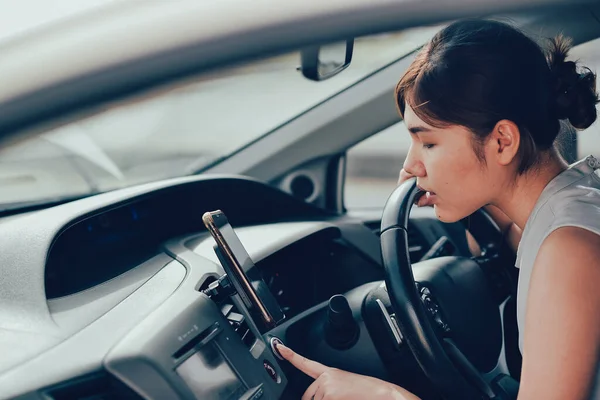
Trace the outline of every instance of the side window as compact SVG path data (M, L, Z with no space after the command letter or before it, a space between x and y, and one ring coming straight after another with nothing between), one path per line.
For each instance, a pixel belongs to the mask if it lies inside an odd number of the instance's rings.
M344 201L347 209L382 208L387 199L396 186L399 174L410 145L410 137L404 123L402 121L364 140L348 150L346 163L346 177L344 189Z
M582 65L587 67L597 74L600 74L600 38L577 46L571 51L570 59L579 60ZM600 157L600 122L597 118L596 122L584 131L577 133L578 158L582 158L590 154ZM600 77L596 79L597 90L600 90L600 85L599 81ZM597 106L598 115L600 118L600 107Z

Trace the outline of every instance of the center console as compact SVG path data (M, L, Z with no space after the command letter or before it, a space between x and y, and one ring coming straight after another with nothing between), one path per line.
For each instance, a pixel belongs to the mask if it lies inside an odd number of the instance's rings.
M234 296L219 304L197 291L197 296L176 296L168 301L179 301L179 308L162 307L145 320L110 352L105 363L107 369L126 383L145 398L174 398L195 400L280 399L288 381L280 368L270 347L250 318L239 297ZM174 309L182 310L174 316L167 313Z
M145 398L205 400L231 400L280 399L288 383L276 360L270 337L262 336L286 318L264 282L260 273L223 213L218 211L204 213L203 219L216 243L214 250L226 273L220 276L212 274L206 275L192 291L182 288L124 338L109 354L105 361L106 368ZM199 269L191 267L192 274Z

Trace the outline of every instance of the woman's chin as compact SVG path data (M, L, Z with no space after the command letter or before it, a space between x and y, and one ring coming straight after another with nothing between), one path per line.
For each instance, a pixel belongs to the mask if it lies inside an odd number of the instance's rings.
M448 223L453 223L459 221L466 216L461 213L451 212L441 207L437 204L434 204L434 210L437 217L441 222Z

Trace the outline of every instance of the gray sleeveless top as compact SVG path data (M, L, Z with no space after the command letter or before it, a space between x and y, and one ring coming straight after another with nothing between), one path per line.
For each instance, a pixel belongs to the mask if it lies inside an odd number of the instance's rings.
M519 348L523 353L523 336L527 298L532 271L536 256L545 238L555 230L561 227L570 226L583 228L600 235L600 177L596 171L600 166L600 161L592 156L588 156L572 165L556 177L546 186L538 200L525 226L517 253L516 267L520 269L517 297L517 319L519 330ZM600 400L600 367L596 375L596 384L591 398Z

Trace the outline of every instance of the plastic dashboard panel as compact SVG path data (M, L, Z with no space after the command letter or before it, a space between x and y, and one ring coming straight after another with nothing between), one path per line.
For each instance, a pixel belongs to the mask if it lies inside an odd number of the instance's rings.
M48 300L48 306L53 319L63 332L76 332L96 320L99 316L109 311L150 280L170 263L174 260L163 252L138 265L116 278L81 292L68 296Z
M280 382L272 381L261 365L266 360L280 372L272 355L259 340L250 351L240 351L242 343L236 341L222 314L196 289L209 276L218 276L222 271L212 249L212 243L201 222L202 212L218 208L224 210L254 261L259 262L304 239L325 232L333 232L372 265L379 265L379 241L359 220L330 215L263 183L240 177L202 176L176 179L107 193L22 216L12 217L0 222L0 262L4 270L0 284L0 382L0 398L35 398L44 388L107 368L143 394L159 398L170 390L182 398L191 398L173 370L190 354L174 357L176 341L192 329L201 332L219 322L221 328L215 339L238 376L250 390L261 380L266 398L277 398L285 385L285 376L281 374ZM107 275L108 281L93 283L92 287L79 286L65 292L70 294L49 299L45 290L46 268L54 250L86 252L84 229L77 235L68 235L87 224L99 222L99 218L133 215L122 211L133 207L142 213L145 222L140 227L153 243L149 255L125 263L117 276ZM102 267L103 263L87 263L85 257L79 257L71 268ZM113 235L112 228L123 226L117 223L105 225L107 235ZM148 373L146 377L154 386L145 386L141 379L141 371ZM380 270L371 270L371 277L379 279ZM61 273L69 273L63 263ZM119 241L131 236L116 236Z
M289 222L287 223L282 223L241 228L236 228L236 232L252 259L257 262L293 243L315 233L329 229L339 230L333 223L323 222ZM218 263L219 261L213 250L214 241L208 233L198 235L184 242L185 247L191 250L195 253Z
M186 276L186 269L178 262L172 261L151 279L108 312L76 333L55 342L51 347L40 352L35 356L30 356L23 362L0 375L0 398L13 398L21 395L25 398L32 398L39 389L72 379L102 369L103 360L112 347L175 292L180 287Z
M186 276L186 268L177 262L170 263L150 278L138 276L138 284L120 286L122 293L86 314L86 320L75 323L69 322L72 318L54 318L53 312L78 313L80 307L89 306L92 296L82 301L81 292L75 294L70 304L63 296L49 302L45 290L45 270L48 256L56 240L74 225L135 203L142 204L158 218L155 232L165 239L186 233L200 231L202 211L218 208L225 210L235 226L289 219L321 219L329 217L320 210L260 182L238 176L196 176L153 183L102 194L63 205L2 220L0 226L0 263L3 267L3 275L0 281L0 350L4 356L0 360L0 398L12 397L98 369L107 350L155 306L169 297ZM215 264L203 258L206 268L215 272ZM154 281L167 280L155 287Z
M211 351L219 353L220 357L225 359L227 363L221 363L219 374L211 374L217 367L214 362L215 357L200 357L205 359L206 363L197 363L192 370L195 380L213 376L210 381L198 382L208 390L215 381L227 374L226 370L231 369L232 378L240 382L241 390L238 389L234 399L249 399L258 392L262 399L279 399L286 386L287 380L280 368L269 348L261 341L256 342L252 350L246 347L230 326L218 307L209 299L199 294L195 296L186 296L182 293L173 297L163 306L129 333L106 357L106 366L110 371L132 387L145 398L168 399L196 399L189 386L178 372L186 362L209 347L215 346ZM264 366L266 362L277 374L276 379L271 379ZM218 397L227 400L234 397ZM174 317L173 310L178 310Z
M285 375L255 326L249 324L255 338L260 338L251 346L246 346L233 331L219 309L214 303L194 290L210 275L218 276L222 271L212 247L213 241L209 234L202 233L173 239L165 244L165 249L175 258L189 268L190 276L180 290L171 297L150 316L132 330L107 356L105 362L108 370L135 389L141 396L149 398L171 398L194 399L192 393L176 370L202 348L214 345L243 385L243 399L248 399L259 390L264 399L279 399L288 383ZM309 236L326 231L339 231L334 223L316 222L289 222L237 228L236 231L249 253L257 262ZM234 302L237 310L249 319L249 314L240 301ZM211 371L199 365L196 376L209 376ZM269 375L265 363L276 373L276 379ZM211 268L206 268L206 259L214 262Z

